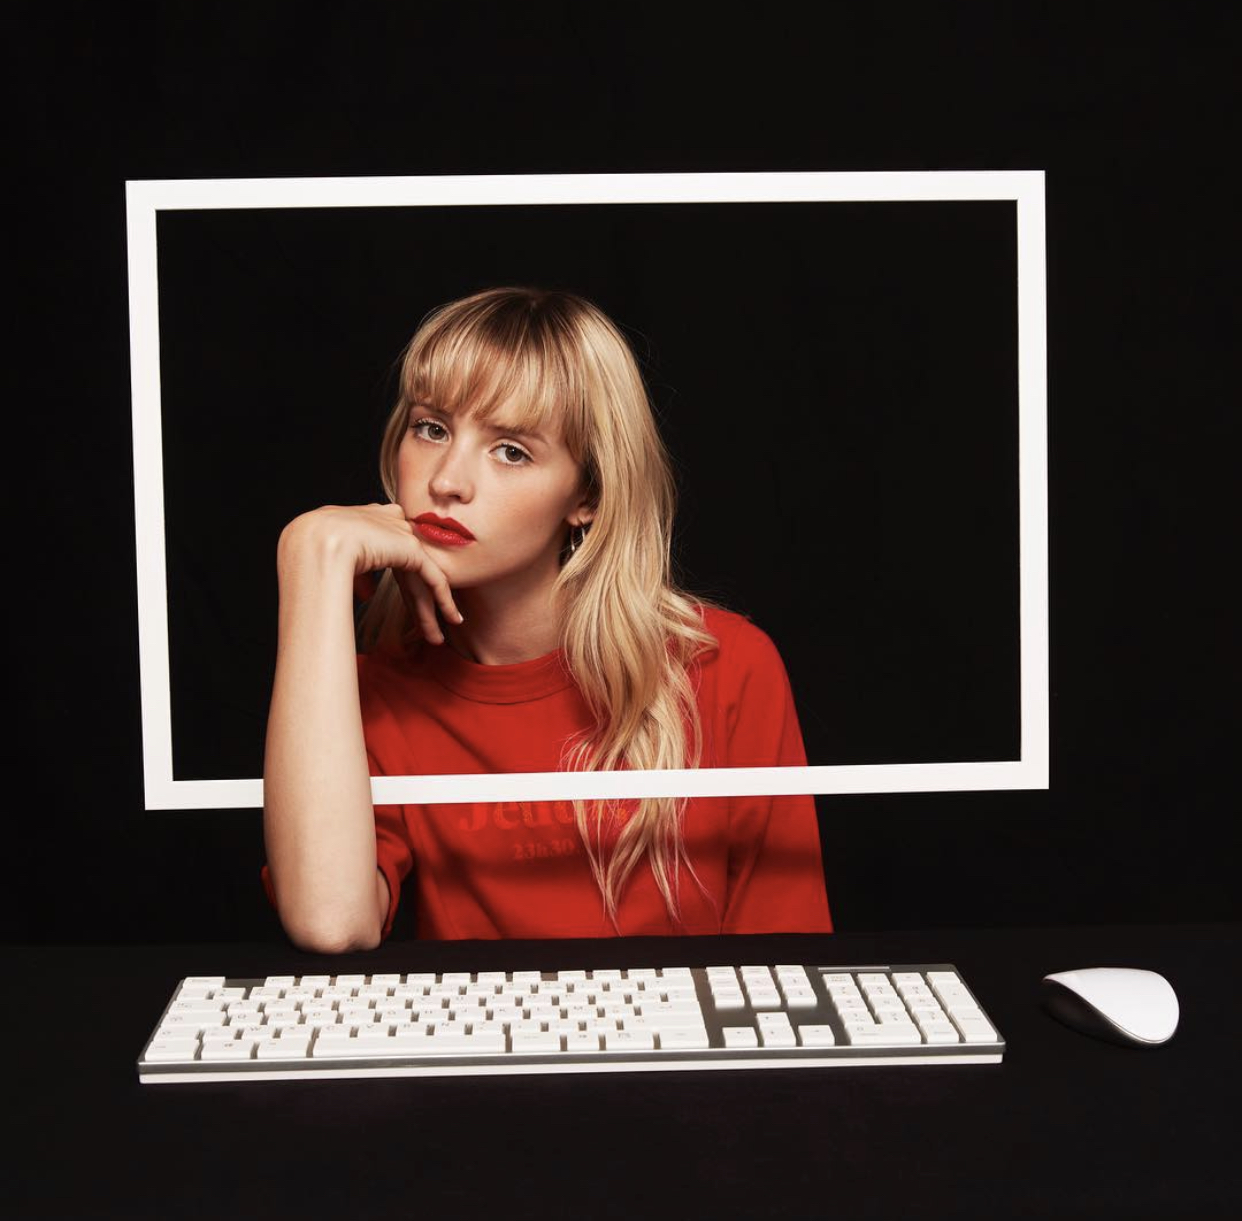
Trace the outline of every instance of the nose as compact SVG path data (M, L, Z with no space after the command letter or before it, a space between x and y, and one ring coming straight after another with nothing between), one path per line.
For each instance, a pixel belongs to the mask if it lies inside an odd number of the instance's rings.
M429 488L432 495L436 500L456 500L464 503L473 498L473 477L469 469L468 459L460 447L450 444L443 449L431 473Z

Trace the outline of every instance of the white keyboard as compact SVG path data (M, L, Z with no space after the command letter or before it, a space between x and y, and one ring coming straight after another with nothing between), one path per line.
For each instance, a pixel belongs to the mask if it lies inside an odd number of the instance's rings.
M857 967L793 965L690 968L283 976L262 979L188 978L180 983L138 1061L139 1080L150 1083L478 1074L1000 1063L1006 1045L953 965Z

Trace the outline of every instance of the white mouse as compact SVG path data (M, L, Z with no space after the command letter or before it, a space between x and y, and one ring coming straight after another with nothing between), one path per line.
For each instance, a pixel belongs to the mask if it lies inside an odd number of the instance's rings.
M1179 1018L1179 1005L1171 984L1157 972L1133 968L1095 967L1050 974L1043 978L1043 1005L1056 1018L1076 1030L1128 1046L1158 1046L1168 1041L1177 1029Z

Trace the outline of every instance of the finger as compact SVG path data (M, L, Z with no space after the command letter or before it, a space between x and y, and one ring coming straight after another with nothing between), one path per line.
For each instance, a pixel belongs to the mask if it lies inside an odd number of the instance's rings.
M429 588L436 602L450 622L461 624L465 618L458 609L453 598L451 588L447 578L442 571L424 555L419 570L419 575L425 587Z
M439 645L445 643L445 638L436 614L435 603L429 592L425 589L417 595L418 611L418 617L423 629L424 638L431 643Z
M397 581L404 602L411 619L419 624L424 638L433 643L443 643L443 637L435 612L434 603L428 590L414 573L407 570L399 573Z

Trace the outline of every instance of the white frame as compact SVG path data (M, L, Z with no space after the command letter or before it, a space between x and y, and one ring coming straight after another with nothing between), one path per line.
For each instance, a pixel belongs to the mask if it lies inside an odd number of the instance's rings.
M161 210L361 207L772 202L1015 201L1017 214L1021 729L1020 759L1009 761L575 773L372 777L374 804L626 797L861 793L1046 789L1049 775L1048 559L1046 415L1046 321L1044 172L1027 171L712 173L546 175L131 181L126 182L139 646L146 809L262 808L262 779L175 780L173 765L164 532L156 222Z

